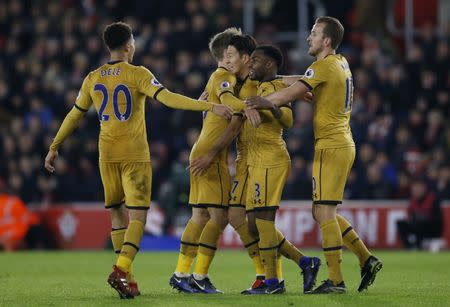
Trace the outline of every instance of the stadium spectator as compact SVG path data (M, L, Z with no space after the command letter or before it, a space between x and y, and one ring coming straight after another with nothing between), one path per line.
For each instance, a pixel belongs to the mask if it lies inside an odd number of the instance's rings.
M141 46L135 56L135 64L148 66L167 87L193 97L199 96L214 65L207 49L207 42L210 35L229 26L242 26L242 0L228 1L206 0L168 1L75 1L26 1L8 0L0 3L0 162L0 181L6 182L25 202L40 202L103 201L103 193L90 170L96 172L98 160L96 121L89 117L82 125L93 125L88 129L79 129L60 150L70 166L51 180L38 162L44 156L60 122L73 105L83 78L89 71L107 61L99 34L106 24L113 20L124 19L137 29L136 44ZM347 197L353 199L388 197L406 199L410 175L423 176L435 184L441 199L450 199L448 168L450 153L450 126L446 121L450 116L449 87L449 34L444 27L438 32L427 26L422 26L410 50L389 47L374 34L348 27L350 41L344 42L340 51L349 59L355 81L354 98L351 123L358 154L346 191ZM188 149L185 132L191 129L200 129L202 119L200 115L178 110L172 110L155 103L147 105L147 126L154 162L154 196L158 195L158 188L169 179L171 171L180 151ZM296 155L305 162L293 166L283 199L310 199L310 184L304 168L311 164L313 141L311 115L311 106L305 103L296 103L295 109L294 127L286 132L286 141L294 163ZM271 34L288 29L290 23L295 23L295 10L286 10L284 0L274 0L272 15L265 12L257 0L257 35L270 44ZM369 167L375 163L381 171L381 180L389 182L389 193L362 193L370 187L366 178ZM98 193L79 193L73 185L84 180L92 181L92 192L98 187ZM281 72L287 74L304 71L286 55L287 64ZM291 44L279 44L287 55L295 54ZM277 18L277 12L292 14L292 18ZM389 160L379 165L379 155L385 154ZM77 159L80 155L87 158L80 169ZM435 154L444 158L436 163ZM96 117L95 111L86 116ZM367 158L365 151L372 151Z
M418 249L422 248L422 241L426 238L439 238L441 235L443 227L443 222L442 213L440 205L440 200L434 192L430 190L425 180L421 178L419 179L413 179L411 186L411 196L408 208L408 218L397 222L398 231L402 242L407 249Z
M54 248L53 240L49 234L48 230L41 225L38 215L28 210L25 204L20 198L9 192L4 187L0 187L0 250L13 251L22 248Z

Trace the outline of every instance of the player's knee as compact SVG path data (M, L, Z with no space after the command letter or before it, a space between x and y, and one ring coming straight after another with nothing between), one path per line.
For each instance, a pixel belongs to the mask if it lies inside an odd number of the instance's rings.
M319 223L332 219L336 219L336 206L315 204L317 205L313 205L313 216L315 220Z
M129 218L131 222L131 220L135 220L139 221L145 225L146 223L147 218L147 214L148 210L143 210L129 209Z
M223 229L227 226L228 222L228 211L222 208L215 208L210 211L211 220L218 226L222 229Z
M207 210L205 209L196 208L196 210L193 210L193 213L191 219L194 223L201 227L204 227L209 220L210 218L210 216Z
M122 207L115 208L111 208L110 211L111 216L112 228L123 228L127 227L128 221L127 215L124 206L120 206Z
M239 210L242 208L237 208L231 209L230 207L228 214L228 220L231 226L236 229L237 228L243 224L246 220L245 209Z

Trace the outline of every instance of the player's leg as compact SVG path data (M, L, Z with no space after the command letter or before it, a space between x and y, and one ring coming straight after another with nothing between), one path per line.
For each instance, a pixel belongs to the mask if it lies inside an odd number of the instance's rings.
M265 271L265 281L257 288L253 289L249 289L243 294L276 294L284 292L284 288L280 282L277 270L277 257L279 244L275 222L276 211L280 202L267 195L270 191L268 190L269 185L275 185L284 178L275 178L279 176L270 176L270 169L250 166L249 169L249 189L247 195L247 203L252 203L254 215L255 218L251 217L251 223L250 228L256 228L259 238L259 251Z
M111 238L114 251L118 259L124 240L125 234L128 224L128 212L124 205L119 207L113 207L110 209L112 225ZM127 280L130 287L136 296L141 294L138 288L137 282L134 278L131 265L127 274Z
M361 280L357 291L363 291L374 282L377 273L382 267L382 262L376 257L371 254L364 243L359 237L357 233L346 219L337 213L336 217L339 225L343 240L343 244L357 256L359 260L361 271ZM354 146L349 148L336 149L336 159L341 160L342 165L347 165L347 175L343 185L344 187L354 161L355 154L355 150ZM350 162L345 163L347 160ZM342 192L343 194L343 187Z
M137 253L138 253L144 230L151 198L151 183L152 175L150 162L133 162L129 163L121 163L121 174L123 190L125 195L125 205L128 209L129 217L129 221L127 229L125 233L122 248L116 263L116 268L123 272L130 273L131 267ZM134 294L138 294L137 285Z
M197 260L191 279L191 284L201 292L210 294L223 293L222 291L216 289L208 277L208 273L216 252L219 239L228 223L227 210L227 206L215 206L213 207L209 207L208 210L210 217L204 228L200 237Z
M279 243L278 250L279 253L286 258L291 260L301 269L301 273L303 276L303 292L305 293L312 290L316 282L318 272L321 265L321 260L317 257L310 257L305 255L288 240L284 236L277 228L277 235ZM277 271L281 269L281 264L277 263ZM282 279L281 274L278 274L281 281ZM280 267L279 269L278 264Z
M198 245L202 231L204 228L210 217L206 207L200 207L193 205L192 208L192 215L185 228L181 237L180 248L176 269L169 282L169 283L173 288L186 293L191 293L195 292L189 284L190 273L192 264L197 255L198 249Z
M382 263L377 257L373 256L367 248L364 243L359 237L357 233L350 224L345 218L338 214L337 215L337 220L339 224L342 235L344 246L354 253L358 258L361 270L361 280L357 291L362 291L372 284L375 278L377 273L382 267Z
M361 269L364 265L364 263L370 258L371 254L365 245L351 225L343 216L337 214L336 217L342 234L343 242L344 246L357 256Z
M342 161L337 160L335 154L335 149L319 149L315 151L313 166L313 204L312 213L315 220L320 226L322 237L322 246L328 269L328 279L324 283L314 290L308 293L320 294L325 293L342 293L346 291L341 269L342 255L342 236L336 216L337 205L342 202L343 191L348 171L348 166L343 169ZM346 163L351 167L351 162ZM340 193L336 191L342 189Z
M123 201L125 196L122 185L122 181L119 163L110 163L99 161L99 167L104 190L105 204L105 208L110 209L112 225L111 238L116 255L119 256L122 246L128 222L128 218L124 216ZM126 278L128 273L120 270L114 265L113 267L113 271L109 276L107 280L111 287L115 289L121 298L133 298L134 296Z
M316 257L309 257L302 254L292 243L288 241L280 231L276 228L278 243L279 241L278 249L278 253L293 261L301 270L303 277L303 292L310 291L314 285L320 266L320 259ZM278 167L268 168L267 173L266 200L267 203L276 206L280 204L283 189L290 171L290 163L287 163ZM277 256L277 273L280 283L282 280L281 259ZM252 214L249 214L249 220L253 220ZM259 204L255 207L259 209ZM254 228L253 224L250 228Z
M200 292L212 294L215 293L222 293L222 291L216 289L213 285L208 276L208 271L216 252L218 241L224 229L228 223L228 219L227 212L230 192L231 188L230 177L228 167L225 163L215 163L207 171L196 179L199 183L198 196L198 203L202 205L207 205L210 218L202 231L199 241L199 245L196 263L190 281L191 286Z
M228 213L228 219L231 226L236 230L254 265L256 273L256 279L253 285L258 284L264 279L264 267L262 264L259 252L258 243L259 239L258 235L252 234L249 230L249 226L245 211L251 209L245 207L248 206L246 200L248 173L247 165L242 162L238 162L237 167L236 175L233 181L231 192L231 196Z
M192 215L185 228L182 235L180 245L180 250L177 263L174 274L170 278L169 283L171 287L185 293L194 293L198 292L189 285L190 273L193 262L197 255L199 239L204 228L210 217L206 205L199 205L199 194L200 184L198 181L198 176L193 176L191 173L190 178L190 185L189 204L192 209Z

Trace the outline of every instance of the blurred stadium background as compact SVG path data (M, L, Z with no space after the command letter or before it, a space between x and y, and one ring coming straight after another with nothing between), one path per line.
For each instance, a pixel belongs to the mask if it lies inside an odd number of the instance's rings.
M207 49L208 40L213 34L230 26L238 26L262 43L276 43L286 56L282 74L302 74L313 59L306 54L306 38L315 18L321 14L340 18L346 30L344 41L339 50L349 61L355 80L354 104L351 123L357 150L357 157L345 191L346 203L341 208L370 246L387 248L400 246L395 221L406 217L411 179L426 178L429 189L442 200L443 233L437 249L450 242L450 180L449 23L450 1L442 0L315 0L190 0L182 1L106 0L62 1L2 0L0 4L0 189L3 195L17 195L33 213L33 225L41 224L45 229L38 234L56 239L49 247L72 248L101 248L107 243L110 227L108 213L102 208L103 192L99 174L97 145L98 125L95 112L92 108L81 126L62 146L55 174L49 175L43 167L44 157L62 119L71 108L85 75L109 59L100 37L104 25L121 19L133 26L137 48L134 63L148 67L167 88L191 97L198 97L215 65ZM173 110L152 101L147 108L147 125L153 165L153 202L148 224L147 248L177 248L178 240L160 235L178 235L190 213L186 204L189 192L188 155L201 127L201 116L193 112ZM309 212L313 145L312 108L308 103L295 103L295 124L285 135L292 161L292 171L283 195L284 205L277 222L292 241L301 246L319 247L317 231ZM231 231L225 231L222 245L231 247L240 245ZM6 205L3 201L0 225L7 218Z

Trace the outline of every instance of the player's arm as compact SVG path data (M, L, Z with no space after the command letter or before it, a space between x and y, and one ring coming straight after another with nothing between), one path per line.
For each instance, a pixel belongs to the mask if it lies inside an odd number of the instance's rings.
M234 93L234 88L236 81L236 77L227 71L226 73L215 73L211 76L213 85L213 90L219 99L221 103L228 106L232 108L234 112L242 112L246 105L244 101L236 97Z
M206 154L191 161L189 167L193 174L197 176L202 174L208 169L212 162L219 152L228 147L235 138L236 138L240 131L244 120L242 113L234 113L231 121L222 135L218 138L214 144Z
M272 115L280 124L283 128L291 128L293 124L293 117L292 110L290 105L286 105L279 107L275 105L274 105L272 109L270 109L270 111Z
M221 103L230 107L236 112L241 112L246 106L245 102L242 100L234 96L234 94L230 91L225 91L227 92L222 92L219 97Z
M283 83L287 86L289 86L298 81L304 75L278 75L276 76L282 78Z
M323 63L315 62L308 68L303 76L299 80L288 87L269 95L264 98L258 97L252 97L246 100L246 104L252 108L271 108L271 103L279 106L284 105L292 101L296 101L298 99L302 99L308 101L308 97L311 98L311 91L319 85L326 81L326 80L329 75L327 68Z
M303 82L299 81L286 88L280 90L272 93L264 97L256 96L248 98L246 101L247 106L251 108L264 109L269 109L273 108L273 105L277 106L281 106L287 104L292 101L295 101L311 90Z
M89 109L92 104L92 100L89 93L88 78L85 78L81 89L75 103L73 108L71 110L66 116L57 133L51 145L50 146L49 151L45 159L45 168L50 172L54 172L55 168L54 166L54 162L58 156L58 150L59 146L63 143L66 138L72 134L74 130L78 127L81 120Z
M292 110L290 105L286 105L279 107L275 105L273 105L271 109L267 110L260 110L261 113L265 114L269 117L273 117L276 121L278 121L283 128L291 128L293 124L293 117Z
M230 119L232 115L232 110L225 106L211 103L210 102L195 100L180 94L174 93L166 89L163 85L158 82L151 72L143 67L140 67L136 74L138 74L136 81L140 92L162 103L167 106L175 109L179 109L197 111L211 111L217 115Z

